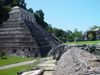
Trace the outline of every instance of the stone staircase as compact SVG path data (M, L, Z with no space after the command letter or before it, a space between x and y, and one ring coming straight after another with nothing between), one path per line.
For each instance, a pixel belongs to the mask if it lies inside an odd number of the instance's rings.
M25 20L26 25L28 25L29 28L30 29L30 31L32 33L32 35L36 40L37 41L37 44L39 47L40 49L41 56L46 56L52 47L53 48L53 46L55 47L56 46L60 44L63 42L60 41L53 36L40 25L37 24L37 23L29 22L29 21ZM54 45L52 46L52 45ZM51 43L52 42L52 43Z
M17 20L15 21L8 21L3 23L0 28L0 50L5 50L7 56L13 56L17 57L15 56L20 57L28 57L32 56L30 57L40 56L40 54L39 47L38 47L34 37L33 38L30 32L30 30L24 22L23 20L17 21Z
M61 41L60 41L47 31L41 26L34 22L31 22L27 20L15 20L17 19L11 20L9 19L8 21L3 23L0 27L0 50L4 50L7 56L22 57L33 57L46 56L51 49L52 48L53 48L58 45L62 43Z

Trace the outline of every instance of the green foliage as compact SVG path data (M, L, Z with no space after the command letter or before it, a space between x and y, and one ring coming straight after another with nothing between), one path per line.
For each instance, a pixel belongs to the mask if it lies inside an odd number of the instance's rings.
M32 13L33 13L33 9L31 8L29 8L28 11Z
M92 33L89 34L90 40L94 39L94 37Z
M68 31L68 35L67 40L70 42L74 41L75 38L79 38L82 37L83 33L82 35L82 31L78 31L77 29L78 28L74 29L74 32Z
M0 56L3 60L3 57L5 53L6 52L2 51L0 52Z
M77 29L78 28L74 29L74 33L75 37L73 38L78 38L82 37L83 33L82 35L82 31L78 31Z
M52 30L55 35L61 40L64 42L70 41L69 42L75 41L73 40L76 38L82 37L83 33L82 35L82 31L78 31L77 29L73 30L75 31L73 32L70 30L65 31L61 29L53 28Z
M67 38L66 37L62 37L62 41L65 42L67 41Z
M74 39L75 35L73 33L67 37L67 39L69 42L73 42L75 38Z
M61 29L53 28L53 30L54 34L58 37L62 37L64 35L64 31Z
M53 31L53 29L51 25L49 24L44 28L50 33L54 32Z
M34 14L35 19L36 17L36 22L40 25L44 26L42 27L46 29L48 25L49 28L48 24L44 21L44 14L42 10L40 9L41 10L37 10Z
M4 6L12 4L14 0L3 0L4 2Z

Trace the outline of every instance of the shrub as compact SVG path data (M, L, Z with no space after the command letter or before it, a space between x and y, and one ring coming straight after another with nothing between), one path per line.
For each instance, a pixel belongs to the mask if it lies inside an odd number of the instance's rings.
M2 51L0 52L0 56L3 60L3 57L5 53L6 52Z

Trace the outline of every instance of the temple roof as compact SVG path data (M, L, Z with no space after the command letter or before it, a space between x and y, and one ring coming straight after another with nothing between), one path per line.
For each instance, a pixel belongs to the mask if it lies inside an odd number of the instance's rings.
M97 28L92 31L99 31L100 29L100 28Z
M34 15L26 10L17 6L13 7L9 13L20 12L21 12L32 17L34 17Z

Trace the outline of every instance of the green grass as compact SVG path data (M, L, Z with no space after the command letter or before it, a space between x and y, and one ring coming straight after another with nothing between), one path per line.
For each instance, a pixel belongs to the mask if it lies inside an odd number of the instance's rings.
M28 58L16 57L3 57L7 59L1 59L0 57L0 66L3 66L16 63L20 62L24 62L25 61L38 59L43 58L47 58L45 57L40 57L32 58ZM49 57L51 56L46 56Z
M30 65L29 63L28 65L26 65L15 67L7 69L1 70L0 71L0 75L17 75L17 71L18 72ZM40 62L36 62L32 65L34 66L32 66L25 70L25 71L29 71Z
M26 61L34 59L35 58L27 58L15 57L3 57L7 59L1 59L0 57L0 66L2 66L15 63Z
M82 41L78 42L71 42L68 44L89 44L98 45L96 44L100 43L100 41Z

